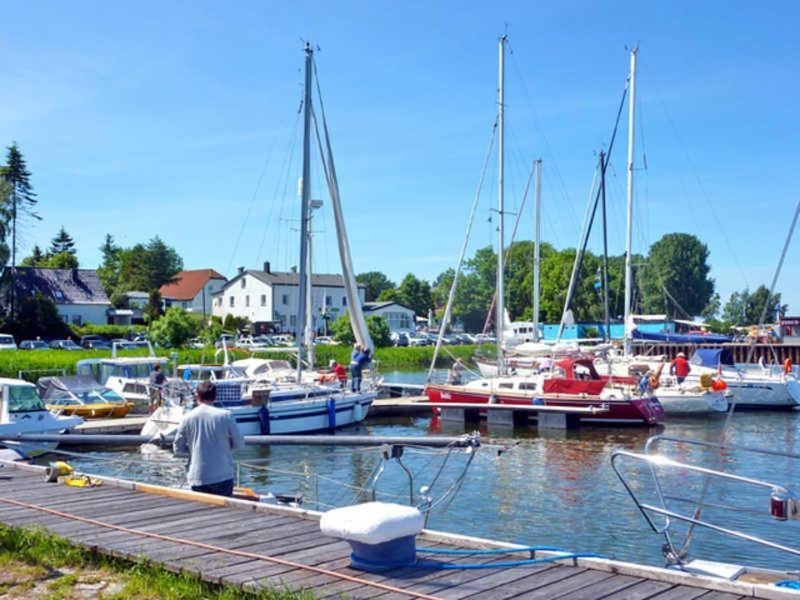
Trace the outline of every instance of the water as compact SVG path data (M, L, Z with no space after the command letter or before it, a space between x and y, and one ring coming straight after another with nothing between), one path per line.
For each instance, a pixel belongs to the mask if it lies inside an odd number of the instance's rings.
M661 537L651 531L611 469L610 456L617 449L641 451L648 437L657 433L717 441L725 419L709 418L672 420L663 428L587 428L538 434L536 429L511 430L480 425L484 445L476 454L452 502L441 501L431 513L429 528L534 545L550 545L632 561L662 566ZM377 449L276 447L245 448L239 455L242 484L264 492L303 493L308 508L339 506L354 502L359 488L370 480L381 460ZM769 517L769 490L715 483L708 488L707 502L727 501L760 514L706 508L702 516L730 528L740 528L790 545L800 537L798 521L778 522ZM100 451L93 456L71 459L79 469L169 485L184 485L183 461L162 450L146 455L131 451ZM798 453L799 413L740 412L733 416L728 442ZM796 487L800 471L800 461L684 447L680 447L670 456L734 470L738 473ZM800 568L799 558L699 529L691 546L690 556L771 567ZM370 435L459 435L472 427L425 418L370 419L364 425L344 432ZM401 460L414 473L413 492L430 483L446 457L441 450L407 449ZM409 482L401 469L391 462L378 482L379 499L409 503ZM435 502L458 481L470 456L458 450L449 457L431 494ZM680 473L666 479L667 493L698 496L703 481L698 477ZM650 500L647 472L640 469L633 485ZM419 382L424 373L386 373L391 381ZM692 510L675 502L669 508Z

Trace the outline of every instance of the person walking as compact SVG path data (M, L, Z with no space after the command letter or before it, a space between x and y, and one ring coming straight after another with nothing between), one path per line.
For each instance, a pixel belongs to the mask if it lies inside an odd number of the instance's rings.
M150 373L148 389L149 393L149 412L152 412L161 405L163 396L162 394L163 388L166 378L159 364L156 364Z
M674 375L678 384L682 384L691 371L691 367L683 352L679 352L676 357L672 362L670 366L670 375Z
M188 455L187 472L187 481L193 491L225 496L233 496L235 470L232 451L244 447L244 439L229 411L214 407L213 404L216 399L216 387L212 382L204 381L196 387L197 406L186 415L180 424L172 446L176 455Z

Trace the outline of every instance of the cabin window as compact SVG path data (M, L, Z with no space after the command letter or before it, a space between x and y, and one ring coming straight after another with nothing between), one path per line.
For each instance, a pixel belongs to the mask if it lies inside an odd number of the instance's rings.
M23 412L45 410L46 409L34 386L8 386L8 398L9 404L8 408L9 412Z
M266 306L266 298L267 298L265 294L262 294L260 299L261 307Z
M245 306L247 307L251 306L250 305L249 295L246 295L245 298Z
M519 384L519 389L522 390L531 390L536 391L537 387L536 383L523 382Z
M513 387L513 383L500 383L498 386L499 388L504 389L512 389Z

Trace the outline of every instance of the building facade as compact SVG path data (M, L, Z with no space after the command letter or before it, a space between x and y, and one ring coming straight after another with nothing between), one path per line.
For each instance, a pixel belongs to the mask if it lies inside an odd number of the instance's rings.
M384 302L369 302L363 303L363 308L365 317L374 315L383 317L386 321L389 327L392 332L414 332L416 328L416 316L414 310L397 302L391 301Z
M224 288L227 278L212 269L201 269L199 270L185 270L178 273L173 282L162 286L160 292L166 307L173 306L178 306L190 312L212 314L212 296Z
M224 285L221 290L213 294L212 314L224 320L227 315L248 319L251 323L262 322L273 323L275 331L295 334L298 328L297 317L299 287L298 284L299 276L297 272L272 272L269 263L265 263L264 270L240 270L238 274ZM314 329L323 335L331 323L347 311L347 303L342 275L326 274L313 274L311 291L312 305L311 315ZM365 288L359 284L358 294L362 305L364 301Z

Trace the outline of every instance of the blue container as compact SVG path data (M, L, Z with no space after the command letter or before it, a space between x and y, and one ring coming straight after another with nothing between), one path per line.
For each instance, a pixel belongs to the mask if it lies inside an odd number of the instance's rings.
M351 566L355 569L370 572L379 572L413 565L416 561L415 534L376 544L367 544L349 540L352 549L351 558Z

